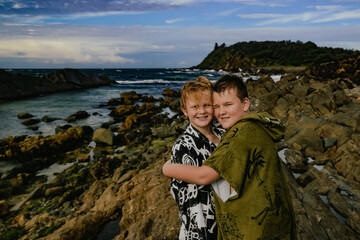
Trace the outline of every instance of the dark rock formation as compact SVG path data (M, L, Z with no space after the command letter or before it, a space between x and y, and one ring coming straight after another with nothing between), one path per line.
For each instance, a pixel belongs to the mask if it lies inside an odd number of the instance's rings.
M165 88L163 91L163 95L165 96L174 97L178 97L180 96L180 92L178 91L173 90L169 88Z
M90 114L85 111L79 111L71 115L65 119L68 123L74 122L81 119L84 119L90 116Z
M22 74L12 74L0 68L0 100L10 100L36 96L43 94L65 91L82 89L108 85L116 82L109 79L105 76L101 76L99 77L93 74L83 74L75 69L66 69L58 70L52 73L39 78L34 77Z

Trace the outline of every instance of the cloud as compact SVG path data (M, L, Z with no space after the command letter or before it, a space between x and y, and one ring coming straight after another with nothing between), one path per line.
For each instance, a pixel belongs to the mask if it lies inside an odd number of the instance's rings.
M263 15L263 18L272 18L274 19L264 21L257 24L260 25L269 25L278 23L285 24L283 23L295 22L320 23L335 21L345 20L350 19L360 19L360 8L355 10L338 12L335 13L330 11L320 11L306 12L294 14L268 14L270 15L264 14L260 14L238 15L241 17L254 18L258 18L260 19ZM335 9L330 9L333 10Z
M241 18L257 19L270 18L280 18L284 16L283 14L238 14L237 16Z
M288 1L274 0L270 1L252 0L235 0L235 2L238 2L247 5L256 5L261 6L278 7L283 7L287 5L288 3ZM281 2L285 2L285 4L283 3Z
M19 1L3 0L0 5L0 11L3 14L30 15L51 15L56 14L60 15L65 14L93 12L119 12L156 11L169 9L193 2L194 1L168 0L170 1L158 0L152 0L148 1L142 0L123 0L119 1L105 0L78 1L68 0L51 0L43 1L25 0Z
M14 9L18 9L27 8L28 6L24 4L20 3L16 3L12 6Z
M94 63L96 62L100 64L107 63L117 63L121 64L134 62L133 59L122 57L118 54L114 54L117 52L122 52L121 48L117 47L117 43L112 42L108 42L106 44L99 44L94 41L89 41L85 39L53 39L39 38L35 39L22 39L0 40L0 46L6 46L6 48L0 47L0 57L19 58L24 58L41 59L45 62L56 61L58 63Z
M242 9L243 8L236 8L234 9L233 9L225 11L220 12L215 15L217 16L229 16Z
M97 67L101 66L112 67L187 67L199 64L214 47L215 42L222 43L229 45L242 41L267 41L290 40L295 41L299 40L304 42L311 41L321 45L327 45L331 42L333 46L347 46L351 49L355 46L360 46L360 26L310 27L274 27L234 29L211 27L197 27L177 28L169 26L165 27L135 26L128 27L118 26L78 26L56 25L56 27L40 25L36 26L16 25L7 26L3 25L0 30L8 33L0 38L0 66L5 67L15 67L9 62L16 62L18 68L23 66L32 67L36 66L49 67ZM33 33L30 37L27 32Z
M175 18L177 19L166 20L165 23L170 24L171 24L185 20L182 18Z
M317 6L308 6L308 8L315 8L317 10L325 10L332 11L344 9L344 7L343 6L335 5L319 5Z
M358 9L357 9L349 11L344 11L339 13L335 13L327 16L327 17L316 19L313 21L311 22L316 23L327 22L343 20L354 19L360 19L360 8Z
M254 19L265 19L272 18L269 20L265 20L256 24L259 26L277 24L283 24L292 22L317 23L323 23L328 22L345 20L352 19L360 19L360 9L348 10L344 6L334 5L318 5L314 6L309 6L306 8L312 8L317 11L310 11L302 12L291 14L266 14L260 13L246 14L242 14L236 15L241 18Z

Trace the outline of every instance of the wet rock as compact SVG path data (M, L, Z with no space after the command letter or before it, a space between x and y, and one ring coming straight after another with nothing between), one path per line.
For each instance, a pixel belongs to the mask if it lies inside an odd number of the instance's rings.
M137 101L139 101L142 95L137 93L134 91L128 91L130 92L125 92L120 94L121 100L122 102L123 100L124 104L130 105L136 102Z
M24 121L21 123L27 126L34 125L42 121L39 119L28 119Z
M34 117L32 114L28 113L20 113L17 115L18 119L25 119Z
M68 123L74 122L81 119L84 119L90 116L90 114L85 111L80 111L76 112L77 113L71 115L65 119Z
M143 96L141 100L143 102L155 102L159 101L152 96L152 95L148 96Z
M173 90L169 88L165 88L163 91L163 95L165 96L172 97L178 97L180 96L180 92L175 90Z
M131 115L130 114L135 112L136 110L136 108L131 105L120 105L122 106L118 107L110 112L109 115L115 118L119 121L121 121L125 119L127 115Z
M59 118L50 117L46 115L44 116L40 119L44 122L52 122L56 120L59 120Z
M64 132L61 132L55 135L46 137L40 136L27 137L25 140L18 143L13 142L6 146L0 149L0 153L2 151L6 152L11 149L11 156L7 155L0 155L0 159L8 159L17 160L22 162L26 162L28 160L33 160L29 165L30 169L38 165L44 165L49 158L54 158L54 156L59 156L68 150L73 149L82 144L87 139L91 138L93 131L90 127L86 127L76 126L78 127L73 127ZM42 163L38 158L42 158Z
M113 120L111 120L107 122L101 124L101 128L106 128L104 129L110 128L111 125L115 123L115 121Z
M94 134L92 138L92 142L93 141L97 143L102 143L108 145L113 145L113 133L110 129L100 128L96 130L95 130Z
M55 129L55 133L57 134L61 132L65 132L67 130L72 127L71 125L67 124L62 126L57 126Z
M108 101L108 105L111 106L119 106L117 105L123 104L123 100L114 98L112 98Z

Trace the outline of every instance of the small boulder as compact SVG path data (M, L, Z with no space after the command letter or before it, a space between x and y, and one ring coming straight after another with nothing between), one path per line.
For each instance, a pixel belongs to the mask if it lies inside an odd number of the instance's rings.
M104 128L100 128L96 130L95 131L93 135L92 140L97 143L102 143L108 145L113 145L113 132L109 129Z
M64 192L64 188L60 186L56 187L46 189L45 194L46 197L51 196L56 196L60 195Z
M34 117L32 114L28 113L20 113L17 115L18 119L26 119Z
M56 118L50 117L46 115L44 116L40 119L44 122L52 122L56 120L59 120L59 118Z
M28 119L24 121L21 123L27 126L34 125L40 122L42 120L38 119Z
M66 117L66 121L70 123L70 122L74 122L81 119L84 119L90 116L90 114L85 111L80 111L76 112L77 113L70 115L67 119Z
M9 204L4 200L0 200L0 217L3 216L7 215L9 212Z

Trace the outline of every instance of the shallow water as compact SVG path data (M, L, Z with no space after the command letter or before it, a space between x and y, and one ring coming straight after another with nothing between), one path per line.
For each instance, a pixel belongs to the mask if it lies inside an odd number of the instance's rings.
M72 166L73 166L74 163L60 164L55 163L53 164L47 168L45 168L37 172L36 176L40 176L44 175L47 176L47 183L49 183L56 177L56 173L60 173L69 168Z

